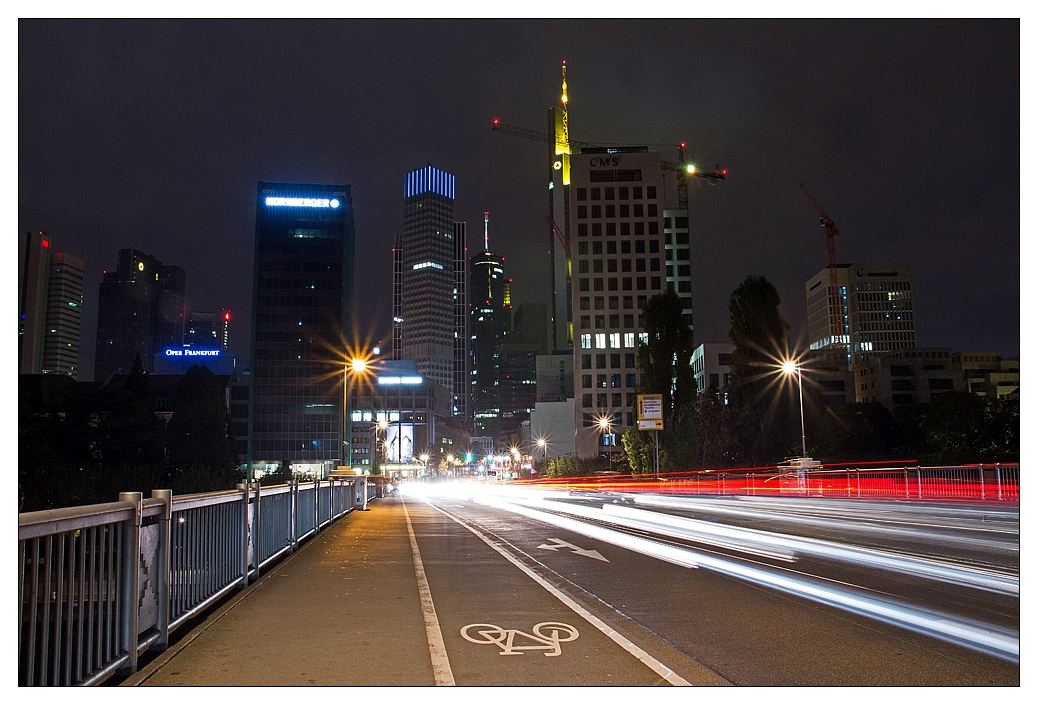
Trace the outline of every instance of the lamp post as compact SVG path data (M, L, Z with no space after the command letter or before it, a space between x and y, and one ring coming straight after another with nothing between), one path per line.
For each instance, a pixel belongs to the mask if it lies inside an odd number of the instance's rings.
M611 435L611 422L609 417L601 417L598 422L598 425L600 429L600 438L605 434ZM609 463L609 471L612 472L612 439L610 438L609 448L607 452Z
M366 373L368 369L368 362L364 358L352 357L344 368L344 392L343 415L343 462L352 472L352 420L349 406L351 382L353 378Z
M784 374L789 375L796 373L798 381L800 409L802 432L802 458L807 458L806 445L806 437L803 402L802 373L801 366L797 360L790 359L783 362L781 368Z
M427 454L422 454L419 458L423 464L424 468L423 472L427 475L427 467L430 456Z
M546 439L542 438L536 439L536 443L542 454L542 461L546 456Z

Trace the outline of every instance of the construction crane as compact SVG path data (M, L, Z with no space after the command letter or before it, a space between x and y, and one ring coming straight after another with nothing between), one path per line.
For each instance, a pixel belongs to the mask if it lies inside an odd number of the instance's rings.
M570 244L568 239L557 225L551 215L546 216L546 217L551 229L556 235L563 246L567 257L570 257Z
M682 143L677 147L679 157L677 162L661 160L661 168L677 173L679 196L679 208L687 210L687 179L689 175L706 179L713 185L726 179L727 169L721 169L719 164L715 166L715 171L701 171L693 164L687 162L684 153L686 143ZM494 119L491 129L496 132L547 143L555 143L555 138L548 134L532 130L501 124L498 119ZM586 142L570 140L569 144L575 148L609 149L608 147Z
M835 342L835 348L840 349L844 348L842 317L840 310L840 296L838 286L837 267L835 249L835 238L839 235L839 231L834 222L828 216L820 205L801 182L800 187L819 214L819 225L826 230L828 261L830 276L830 290L831 312L833 319Z

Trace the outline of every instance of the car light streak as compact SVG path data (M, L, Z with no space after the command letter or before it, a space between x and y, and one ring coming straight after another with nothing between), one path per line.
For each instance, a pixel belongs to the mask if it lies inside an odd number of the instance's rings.
M940 542L974 548L983 547L1001 550L1019 551L1018 544L1012 541L988 539L979 537L941 534L934 532L921 533L916 527L910 530L904 527L884 525L866 521L852 521L778 512L771 513L751 508L731 506L735 503L725 501L715 501L658 496L629 495L636 504L686 510L697 509L711 513L762 520L777 521L843 531L850 530L858 532L917 538L921 536ZM967 527L948 525L948 529L962 529Z
M927 611L868 595L851 588L836 588L817 580L787 574L780 571L747 564L736 560L643 539L505 501L486 498L476 500L483 504L514 513L678 565L702 567L721 574L800 597L1014 662L1019 662L1019 634L948 615Z
M1019 579L1012 576L944 562L919 558L882 550L840 544L831 541L780 534L755 529L730 526L621 506L607 504L602 507L604 515L619 515L644 528L667 531L673 536L708 543L713 536L732 541L733 546L746 545L757 547L760 551L785 549L792 560L799 554L851 563L1009 595L1019 595Z
M476 498L478 503L525 516L532 519L544 521L558 527L593 538L684 567L693 568L698 567L691 553L679 548L638 537L532 509L519 505L487 498Z

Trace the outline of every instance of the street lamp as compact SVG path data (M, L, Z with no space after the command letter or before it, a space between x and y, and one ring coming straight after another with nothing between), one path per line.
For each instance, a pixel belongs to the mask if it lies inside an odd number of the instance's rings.
M542 438L538 438L536 441L537 446L540 448L542 455L542 460L546 457L546 439Z
M781 368L782 372L787 375L791 375L795 372L797 376L799 389L800 410L802 431L802 458L807 458L806 445L806 435L804 417L802 377L802 369L798 360L788 359L782 362Z
M352 422L349 404L351 380L358 376L366 375L369 368L368 361L364 358L352 356L344 367L344 392L343 415L343 463L352 471Z
M601 417L598 421L598 425L600 429L600 439L604 433L611 436L611 421L609 417ZM610 437L609 449L607 453L609 460L609 471L612 472L612 440Z

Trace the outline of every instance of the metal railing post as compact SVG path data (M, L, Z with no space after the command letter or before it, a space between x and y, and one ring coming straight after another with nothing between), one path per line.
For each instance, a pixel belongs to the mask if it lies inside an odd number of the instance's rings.
M298 481L291 478L288 482L289 485L290 507L289 511L290 515L290 531L289 535L290 547L290 552L294 552L297 548L298 544L297 515L298 507Z
M254 524L253 539L256 570L256 577L259 578L259 567L262 560L261 543L262 545L261 502L261 483L257 480L252 483L255 491L254 508Z
M910 497L909 491L908 480L908 471L907 466L903 467L904 475L904 483L905 493L906 499Z
M249 503L250 485L246 483L236 483L236 489L242 493L242 509L243 515L241 524L242 554L240 567L242 579L240 588L247 588L249 573L248 566L249 562L248 557L249 549L249 514L248 507Z
M918 498L921 499L923 495L922 491L921 478L921 469L918 465L916 468L917 480L917 486Z
M998 499L1001 501L1003 497L1001 481L1000 472L1000 464L996 462L995 465L995 473L996 483L998 494Z
M986 498L985 495L985 489L984 476L983 463L979 463L978 466L980 480L981 498L982 500Z
M163 651L168 647L170 616L170 570L171 534L172 490L152 490L151 498L160 499L164 502L164 510L159 526L159 542L156 573L158 577L157 585L158 615L156 627L161 636L148 648L153 651Z
M140 559L140 530L142 519L142 507L143 495L139 492L120 492L119 502L128 502L135 505L134 518L122 524L123 547L120 557L121 569L121 579L119 583L119 597L122 614L122 627L120 637L120 650L125 651L128 657L127 663L116 671L118 675L129 675L137 671L138 619L139 615L138 602Z

